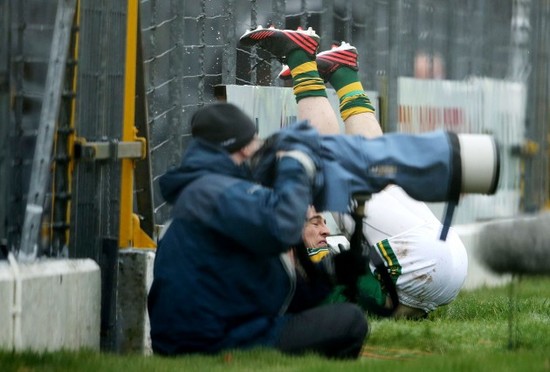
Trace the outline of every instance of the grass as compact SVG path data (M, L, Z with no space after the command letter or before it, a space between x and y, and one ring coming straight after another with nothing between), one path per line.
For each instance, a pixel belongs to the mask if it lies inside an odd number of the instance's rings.
M485 288L461 293L453 303L434 312L427 320L417 321L370 319L371 333L360 360L351 361L334 361L311 355L300 357L292 357L268 350L257 350L228 352L215 356L189 356L174 358L163 358L155 356L119 355L90 351L43 353L0 353L0 370L24 372L39 371L195 371L355 371L399 371L403 370L440 371L550 371L550 277L531 277L517 280L506 286L495 288Z

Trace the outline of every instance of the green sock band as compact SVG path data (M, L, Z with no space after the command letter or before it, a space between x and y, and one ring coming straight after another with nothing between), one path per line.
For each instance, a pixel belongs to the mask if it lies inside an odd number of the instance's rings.
M357 70L344 66L336 70L331 76L329 82L337 92L339 96L340 108L340 114L343 120L345 120L353 115L364 112L374 112L375 110L370 100L362 87Z
M318 75L317 71L300 74L293 79L294 84L293 87L294 95L295 93L296 102L304 98L311 97L327 97L325 85L323 80Z
M341 113L342 113L353 108L359 107L364 108L366 112L374 112L375 109L370 100L363 92L362 94L349 97L347 100L341 100L339 109Z
M291 51L287 57L287 61L286 61L288 65L291 70L307 62L314 61L314 59L309 56L304 50L300 49L296 49L292 51Z
M300 49L296 49L290 53L287 59L287 62L293 77L293 89L295 96L297 102L303 98L312 97L327 97L325 84L316 67L316 62L304 51ZM304 72L297 73L297 71L306 71ZM307 65L306 69L302 68ZM301 66L298 70L297 68Z
M333 88L337 91L346 86L355 82L360 82L358 72L351 68L344 66L335 70L330 77L329 81Z

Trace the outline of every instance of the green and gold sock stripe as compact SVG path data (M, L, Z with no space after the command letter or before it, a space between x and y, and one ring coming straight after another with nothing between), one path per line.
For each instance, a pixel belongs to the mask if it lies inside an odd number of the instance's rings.
M352 96L347 97L340 101L340 105L339 108L341 116L344 121L351 116L357 114L370 112L374 114L375 110L371 103L369 98L363 93L358 95Z
M289 58L289 66L291 70L291 75L293 79L293 91L297 102L303 98L312 97L327 97L325 84L323 80L320 76L317 68L317 64L315 60L311 60L310 57L300 50L297 50L292 52Z
M325 91L325 86L321 78L309 78L305 78L295 79L293 89L295 94L302 93L309 90L321 90Z
M318 76L317 64L316 61L310 61L301 64L291 69L291 76L294 78L298 78L300 74L305 74L313 72L316 72Z
M340 101L351 95L355 92L358 94L364 93L364 90L360 81L355 81L337 90L337 95L340 100Z
M304 74L300 74L299 78L294 78L293 92L296 97L297 102L301 99L308 97L314 96L318 96L327 97L325 86L323 81L320 77L310 76L305 76L309 74L308 73Z
M344 86L337 90L337 95L339 99L340 105L339 107L342 119L345 120L351 116L360 113L373 112L375 111L368 97L364 92L361 82L355 81Z
M348 109L354 107L361 107L365 108L369 112L374 112L375 110L371 103L370 99L364 94L359 94L351 97L347 97L340 102L340 110Z
M401 275L402 271L402 266L400 265L398 260L388 240L386 238L385 240L378 242L376 245L379 251L382 255L384 260L387 264L387 267L390 268L390 273L391 277L395 280Z
M345 100L348 100L353 97L361 95L365 95L364 91L362 90L353 90L341 96L339 96L339 101L341 102Z

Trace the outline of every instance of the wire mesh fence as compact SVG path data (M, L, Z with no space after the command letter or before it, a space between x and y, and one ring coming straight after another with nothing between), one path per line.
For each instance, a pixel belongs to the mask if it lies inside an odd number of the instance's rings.
M541 94L541 98L529 98L527 122L536 121L525 133L526 137L543 138L548 134L548 116L543 97L548 94L549 76L537 68L549 65L548 50L537 38L548 37L548 3L541 1L445 1L377 0L355 1L322 0L314 1L202 1L194 3L161 2L146 0L141 3L149 87L150 123L153 133L153 172L157 177L169 166L177 163L189 137L189 118L196 107L216 99L215 88L218 84L283 85L276 77L282 65L260 49L240 47L237 40L246 30L260 25L290 28L311 27L321 36L321 49L328 49L333 42L348 41L358 48L361 80L366 89L379 92L382 99L379 116L386 132L397 130L398 116L398 77L459 80L480 76L540 85L538 91L528 89L530 96ZM548 197L547 141L540 141L539 154L527 159L522 204L526 210L541 208ZM167 217L168 209L156 193L156 221L162 221ZM543 106L536 111L533 105L536 100ZM518 71L532 71L528 76Z

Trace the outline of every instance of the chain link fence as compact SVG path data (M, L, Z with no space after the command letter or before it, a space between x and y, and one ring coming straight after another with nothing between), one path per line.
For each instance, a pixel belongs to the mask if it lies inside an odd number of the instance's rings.
M524 82L529 86L528 112L525 137L539 142L539 153L525 159L525 167L522 204L525 210L539 210L548 199L548 110L549 73L548 47L541 41L550 38L548 31L550 4L543 1L529 1L475 0L458 2L447 0L374 0L352 1L321 0L315 1L236 1L162 2L146 0L141 3L149 88L148 97L153 141L152 145L153 171L157 177L168 167L177 163L189 137L189 118L196 107L216 99L216 86L223 84L240 84L282 86L276 77L282 66L268 54L254 48L240 48L238 39L245 31L258 25L290 28L313 27L321 37L321 49L328 49L333 42L347 41L358 48L362 82L366 89L377 91L381 97L379 116L386 132L397 130L398 77L434 78L456 80L480 77ZM167 217L168 209L156 193L155 214L159 223Z
M384 0L308 0L294 1L272 0L219 0L215 1L139 0L143 47L145 79L150 135L149 148L152 161L155 223L162 224L169 215L169 208L162 200L158 191L158 177L169 167L178 164L190 137L189 119L197 108L219 98L219 87L227 84L284 86L276 77L282 65L268 54L255 48L241 48L237 40L245 31L258 25L289 28L312 27L321 37L321 50L327 49L335 42L346 41L357 47L359 53L360 73L364 88L379 93L379 116L386 132L398 130L398 82L400 77L458 80L481 77L517 82L527 85L525 139L533 142L517 150L522 159L521 211L536 211L546 206L549 200L550 70L550 2L543 0ZM31 161L44 87L44 80L57 0L0 0L0 117L3 124L0 128L0 173L2 180L0 191L0 236L8 246L17 246L24 213ZM103 116L122 103L116 95L107 96L96 86L106 81L94 81L94 70L113 62L109 58L121 44L117 34L124 19L125 0L87 2L87 11L80 13L82 25L98 22L96 31L80 41L79 48L88 50L90 57L107 55L89 66L88 91L82 91L77 99L80 109L85 110L87 102L102 101L104 111L93 114ZM118 135L85 122L86 116L80 116L80 135L94 137ZM112 187L111 176L105 169L99 188ZM91 208L88 216L81 212L81 228L88 219L100 224ZM118 200L106 198L101 201L104 212ZM108 20L93 19L102 12L110 12ZM117 234L104 226L110 237ZM117 218L107 217L113 227ZM92 185L89 179L81 194ZM113 72L122 73L113 65Z

